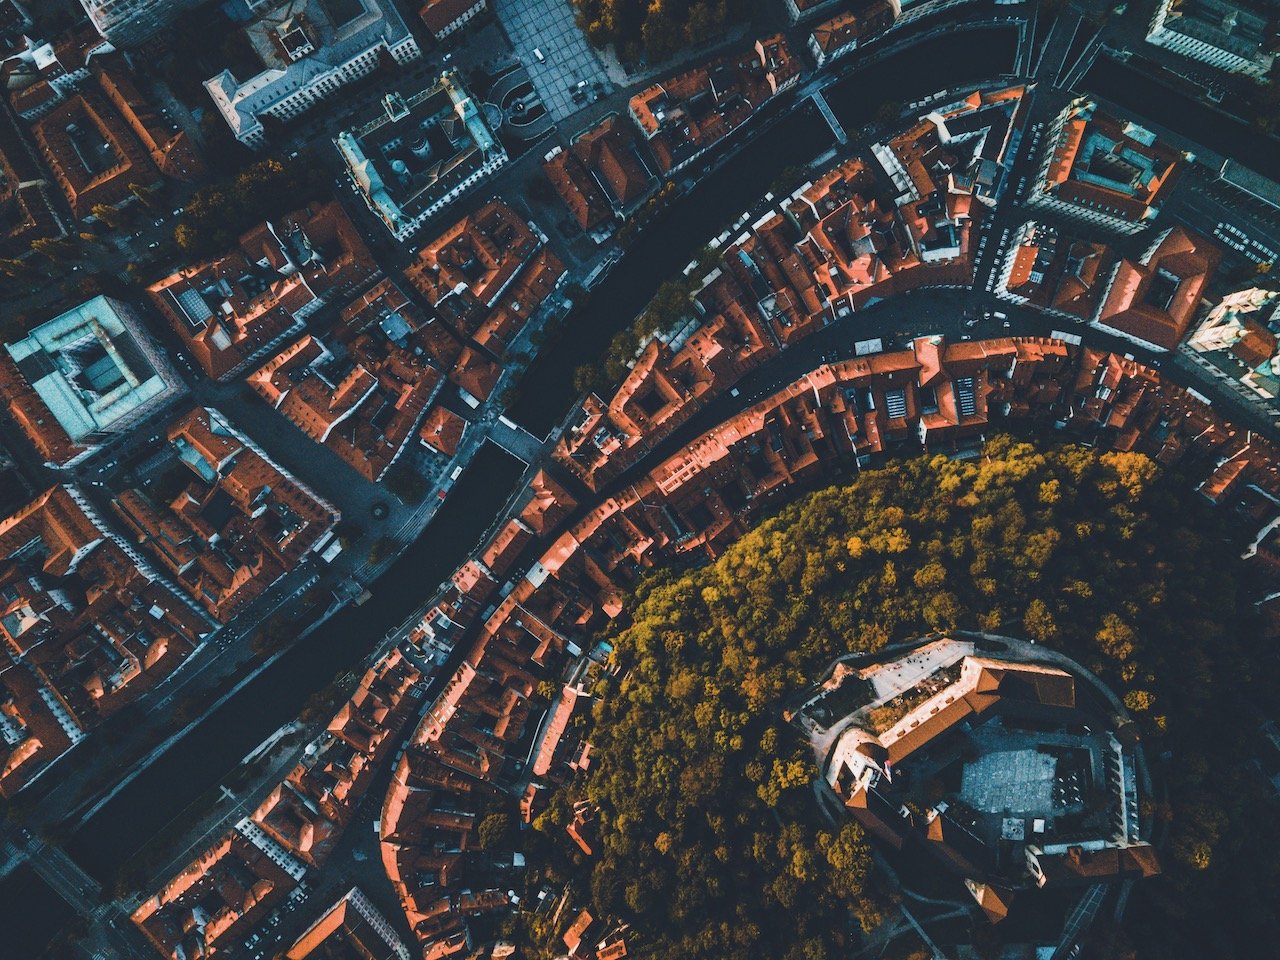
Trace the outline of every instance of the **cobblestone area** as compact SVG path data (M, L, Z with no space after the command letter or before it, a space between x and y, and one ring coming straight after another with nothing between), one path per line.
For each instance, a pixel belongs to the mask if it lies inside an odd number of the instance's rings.
M612 91L613 85L602 64L575 23L573 11L567 0L497 0L497 12L544 105L557 123L577 112L589 102Z

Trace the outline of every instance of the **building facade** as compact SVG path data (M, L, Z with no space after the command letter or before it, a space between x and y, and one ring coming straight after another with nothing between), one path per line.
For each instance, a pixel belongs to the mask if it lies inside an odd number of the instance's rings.
M80 0L91 21L99 32L114 43L129 45L139 43L153 36L170 23L180 14L195 7L201 0Z
M419 11L420 18L437 40L442 40L458 30L487 10L488 6L487 0L428 0Z
M1268 74L1274 62L1274 53L1266 49L1269 38L1267 18L1236 4L1215 0L1160 0L1146 38L1149 43L1228 72L1262 79Z
M1094 102L1081 97L1064 108L1046 131L1044 155L1038 175L1027 196L1027 206L1051 209L1081 221L1126 234L1134 234L1150 225L1159 211L1163 197L1190 156L1162 143L1155 134L1135 123L1100 112Z
M241 83L228 68L205 82L205 88L237 139L255 150L264 144L266 137L261 118L267 117L280 122L291 121L355 80L372 72L385 57L401 65L420 58L421 50L396 9L388 0L359 0L360 11L347 20L339 20L321 0L287 4L290 15L286 20L265 16L284 4L259 12L263 18L245 27L246 37L267 66L263 71Z
M0 395L7 401L9 411L50 465L66 467L79 461L161 409L185 392L179 377L143 329L132 309L120 301L101 295L34 328L25 338L5 345L0 360Z
M407 99L394 92L383 99L383 113L374 120L339 134L334 141L356 189L361 193L371 212L401 241L411 236L432 216L509 161L508 154L494 132L500 120L471 97L453 70L442 75L434 84Z
M840 13L816 26L809 37L808 46L817 66L821 67L830 61L840 58L857 49L859 45L885 32L894 25L897 7L888 0L873 0L857 9Z

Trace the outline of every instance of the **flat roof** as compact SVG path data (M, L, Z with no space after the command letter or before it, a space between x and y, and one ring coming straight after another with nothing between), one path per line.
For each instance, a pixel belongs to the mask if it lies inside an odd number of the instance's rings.
M485 163L495 151L502 151L483 106L471 97L454 71L447 72L427 88L407 98L394 91L384 98L382 114L369 122L339 134L334 142L371 206L388 223L414 219Z
M169 386L152 366L110 299L101 295L31 330L27 337L5 347L27 381L74 443L96 431L108 429L144 404L165 392Z
M1221 179L1280 210L1280 184L1228 158L1224 163L1220 173Z

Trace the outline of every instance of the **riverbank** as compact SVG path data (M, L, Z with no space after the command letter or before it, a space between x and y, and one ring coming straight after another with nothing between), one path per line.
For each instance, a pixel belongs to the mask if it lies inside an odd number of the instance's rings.
M509 416L540 437L559 423L579 395L573 384L576 367L598 361L614 335L634 321L663 281L677 273L697 252L761 197L773 181L789 168L808 164L836 145L835 136L812 104L802 103L696 184L652 224L605 277L565 319L559 339L530 365ZM825 95L840 123L850 132L872 122L887 103L894 105L937 92L939 75L952 78L951 86L961 87L1002 74L1012 68L1018 32L1010 25L968 32L961 48L943 34L888 56L870 68L855 71L826 87Z
M67 851L96 879L107 879L145 844L148 837L218 783L272 730L297 716L309 697L358 664L461 564L507 498L525 465L492 443L482 446L423 535L370 587L374 598L360 606L348 606L240 688L198 726L176 742L81 826L67 844Z

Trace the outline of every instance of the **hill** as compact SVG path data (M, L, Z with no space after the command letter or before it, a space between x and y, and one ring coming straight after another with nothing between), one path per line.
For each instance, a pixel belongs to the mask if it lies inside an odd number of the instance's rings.
M644 932L632 956L811 959L846 955L851 924L872 929L888 906L863 835L852 823L833 828L820 821L810 783L816 771L807 748L781 720L781 705L839 653L871 650L933 630L980 629L1017 633L1061 649L1098 673L1119 692L1140 724L1168 797L1157 812L1166 874L1135 891L1130 926L1138 957L1247 956L1256 943L1275 942L1279 842L1250 765L1252 737L1274 696L1276 668L1250 601L1257 592L1226 513L1214 511L1176 474L1162 474L1146 457L1067 446L1045 449L998 437L975 462L927 456L860 474L852 484L825 489L785 508L708 566L656 574L640 586L609 638L625 677L595 707L593 740L599 759L584 790L600 808L603 852L589 867L592 900ZM562 801L547 816L553 827L566 807Z

